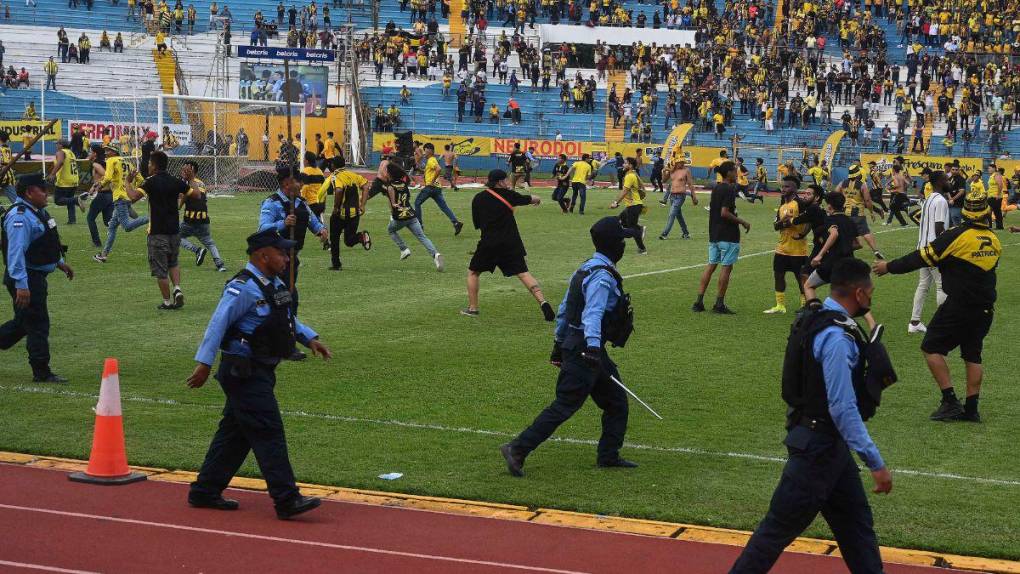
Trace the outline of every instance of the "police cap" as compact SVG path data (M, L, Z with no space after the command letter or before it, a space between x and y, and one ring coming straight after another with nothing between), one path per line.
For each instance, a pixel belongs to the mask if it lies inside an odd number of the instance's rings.
M44 189L46 186L44 177L40 174L29 174L18 177L16 186L16 190L19 195L25 194L29 187L38 187Z
M637 236L638 231L632 228L623 227L618 217L608 216L599 220L591 227L590 231L593 241L597 245L606 242L622 241L626 238L633 238Z
M504 171L500 169L494 169L489 172L487 180L487 187L493 187L500 182L504 180L508 177L508 174Z
M275 228L270 228L251 235L247 238L248 249L246 253L251 254L260 249L267 247L274 247L285 251L294 247L297 242L282 237Z

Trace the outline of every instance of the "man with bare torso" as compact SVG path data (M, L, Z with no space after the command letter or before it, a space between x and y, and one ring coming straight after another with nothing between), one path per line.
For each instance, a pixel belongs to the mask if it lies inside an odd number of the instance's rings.
M694 192L693 179L691 172L683 159L678 159L674 164L670 173L670 210L665 227L658 239L663 240L667 238L675 220L680 224L683 239L690 239L690 234L682 213L682 206L689 194L694 205L699 204Z
M894 215L902 226L907 226L907 223L903 216L906 212L909 205L909 199L907 195L907 189L910 184L908 176L904 173L902 165L895 163L892 168L892 176L890 182L890 210L885 225L891 224Z
M447 179L453 191L459 190L456 184L457 176L457 155L453 148L452 144L447 144L444 148L444 152L442 156L443 162L443 177Z

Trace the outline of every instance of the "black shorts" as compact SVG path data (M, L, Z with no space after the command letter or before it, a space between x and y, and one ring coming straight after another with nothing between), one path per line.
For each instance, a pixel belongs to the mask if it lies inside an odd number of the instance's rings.
M948 301L938 308L927 328L925 336L921 344L921 350L926 353L946 355L959 346L961 357L968 363L981 364L982 360L981 354L983 346L983 340L989 331L994 315L993 310L961 306Z
M789 272L799 275L808 262L807 256L795 256L776 253L773 259L773 270L775 274L782 274Z
M524 254L519 252L508 253L492 248L485 248L480 246L476 250L469 263L469 270L477 273L492 272L498 267L505 277L511 277L528 271Z

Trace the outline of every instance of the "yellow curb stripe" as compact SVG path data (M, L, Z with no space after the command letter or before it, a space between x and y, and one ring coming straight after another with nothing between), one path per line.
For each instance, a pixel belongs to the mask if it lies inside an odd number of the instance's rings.
M529 521L534 523L677 539L686 541L737 546L744 546L752 533L738 530L649 520L597 515L542 508L535 510L519 505L357 489L302 483L297 483L304 494L340 501L518 521ZM888 547L880 547L883 560L890 563L951 568L997 574L1020 574L1020 561L1003 560ZM52 470L81 471L87 467L87 461L0 451L0 462ZM786 551L817 555L841 556L834 541L798 537ZM187 471L173 471L161 468L132 466L132 470L146 473L151 480L185 484L194 481L198 473ZM267 487L262 479L235 477L229 485L234 488L264 492Z

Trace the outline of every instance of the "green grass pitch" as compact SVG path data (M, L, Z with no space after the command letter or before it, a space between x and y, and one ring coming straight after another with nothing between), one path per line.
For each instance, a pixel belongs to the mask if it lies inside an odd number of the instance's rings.
M334 360L282 364L276 393L284 410L292 462L301 481L512 503L748 529L762 518L781 470L784 407L778 390L781 357L791 316L763 316L762 311L774 304L770 254L748 257L736 264L727 303L739 313L731 317L690 312L707 249L707 206L684 206L694 239L656 240L668 212L649 197L647 256L640 256L631 242L620 265L623 275L686 268L626 280L636 309L637 329L626 349L610 350L627 383L666 417L658 422L632 401L626 456L641 464L635 471L597 470L594 443L599 433L599 411L590 403L527 460L525 479L509 477L496 447L526 426L553 397L556 372L547 362L553 330L518 280L486 275L482 278L481 317L464 318L466 266L478 236L470 226L470 190L446 193L452 207L469 225L458 238L433 202L425 206L426 231L447 260L447 272L437 273L423 248L405 231L413 255L403 262L385 232L388 214L384 199L372 199L362 225L373 234L373 251L343 248L344 272L328 272L328 257L311 238L301 260L301 316L335 352ZM53 368L73 381L66 387L32 386L23 344L3 354L0 368L0 449L81 458L88 457L94 404L104 357L119 358L129 457L134 464L197 470L217 422L223 396L214 381L199 391L185 388L197 346L228 274L215 273L210 260L198 269L182 250L185 309L158 313L159 294L146 266L144 230L120 234L108 264L95 264L82 216L78 225L61 227L77 277L70 284L59 273L50 276ZM894 475L893 494L871 499L882 544L1020 559L1020 472L1017 468L1020 390L1016 384L1018 335L1018 236L1002 235L1005 253L1000 265L998 313L985 346L986 378L981 402L985 424L939 424L927 420L939 397L919 352L920 336L905 334L916 276L878 278L874 314L889 327L886 340L901 378L869 427ZM587 227L609 213L610 191L592 191L586 216L562 215L542 188L543 205L516 211L532 269L551 301L558 305L572 270L593 252ZM232 271L244 261L244 238L255 229L261 195L211 199L212 231ZM754 225L741 241L744 256L772 250L777 236L771 226L776 198L764 205L738 204L739 212ZM917 230L875 226L880 248L890 259L914 248ZM822 519L806 535L830 536ZM394 482L375 478L392 470L405 475ZM241 472L258 476L251 456ZM953 377L962 377L962 363L953 357ZM787 302L794 308L798 297L791 283ZM50 207L60 224L65 221L63 209ZM931 294L925 317L935 312ZM0 318L11 316L6 302Z

